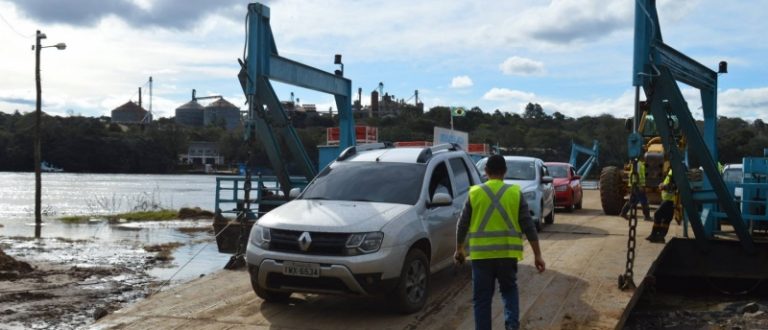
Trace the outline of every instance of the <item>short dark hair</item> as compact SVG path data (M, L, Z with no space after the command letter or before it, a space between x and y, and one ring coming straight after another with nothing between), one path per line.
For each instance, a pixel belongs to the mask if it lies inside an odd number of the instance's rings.
M485 170L487 174L492 175L501 175L506 173L507 169L506 162L503 156L499 155L493 155L488 158L485 166Z

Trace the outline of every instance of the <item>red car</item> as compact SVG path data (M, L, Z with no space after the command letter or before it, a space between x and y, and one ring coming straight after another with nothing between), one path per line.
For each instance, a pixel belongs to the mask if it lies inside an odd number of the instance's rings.
M552 178L555 192L555 207L563 207L569 212L574 209L582 209L582 204L583 194L580 175L576 175L576 169L569 163L549 162L545 163Z

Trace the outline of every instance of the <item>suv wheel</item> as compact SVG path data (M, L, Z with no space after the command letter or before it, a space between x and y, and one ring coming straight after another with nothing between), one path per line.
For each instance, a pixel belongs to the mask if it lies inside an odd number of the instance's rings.
M547 215L544 219L544 223L546 224L550 224L554 223L555 213L554 209L552 209L548 216Z
M270 290L259 286L258 281L258 269L255 267L249 267L250 281L253 289L257 296L267 302L287 302L292 294L289 292L283 292Z
M392 297L392 302L397 309L403 313L413 313L419 311L426 303L428 294L429 274L429 262L424 252L419 249L411 249L406 256L401 272L400 281Z

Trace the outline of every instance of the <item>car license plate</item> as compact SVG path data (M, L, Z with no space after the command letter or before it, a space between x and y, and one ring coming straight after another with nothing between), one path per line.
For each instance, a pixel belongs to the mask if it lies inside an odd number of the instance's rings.
M285 261L283 264L283 274L286 275L294 276L311 277L315 278L320 277L320 265L313 263L306 263Z

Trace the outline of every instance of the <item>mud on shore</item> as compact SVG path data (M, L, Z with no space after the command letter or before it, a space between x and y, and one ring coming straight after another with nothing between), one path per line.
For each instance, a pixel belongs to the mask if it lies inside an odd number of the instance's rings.
M0 329L80 329L111 312L148 295L158 286L157 280L148 275L146 270L157 265L156 254L146 251L143 247L127 244L108 246L93 241L83 240L74 241L58 238L47 238L36 240L25 238L4 238L0 239L0 308Z

